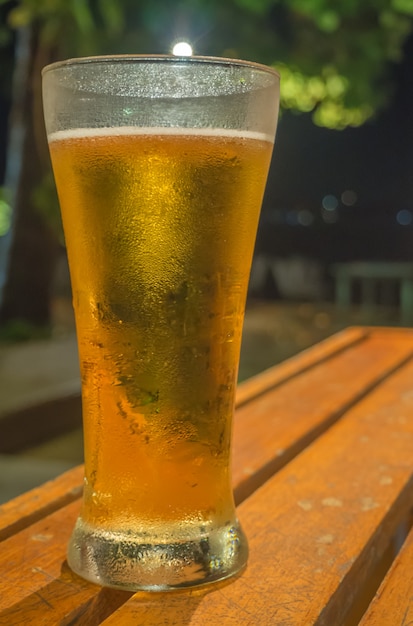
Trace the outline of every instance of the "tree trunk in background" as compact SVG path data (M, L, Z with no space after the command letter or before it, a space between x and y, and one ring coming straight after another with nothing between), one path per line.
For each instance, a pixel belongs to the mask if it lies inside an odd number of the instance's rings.
M30 54L25 56L16 54L17 63L28 63L28 68L16 67L15 71L27 76L25 91L20 96L22 100L12 103L11 124L15 123L23 125L18 131L24 135L20 145L10 146L17 151L21 149L22 153L7 154L7 158L19 163L18 179L15 190L12 189L12 201L14 214L12 240L9 255L7 276L0 311L0 322L4 323L13 320L23 320L35 326L47 326L50 322L50 291L58 249L58 244L55 235L35 206L33 199L33 191L41 182L48 169L48 153L42 115L41 92L41 68L51 60L51 51L40 47L36 33L32 33L30 44ZM10 128L10 137L15 129Z
M0 238L0 306L2 301L4 286L6 281L9 263L10 249L13 238L15 219L15 210L17 194L21 175L23 150L26 133L25 103L30 67L31 37L31 31L30 27L20 28L17 33L14 48L13 71L11 94L11 108L8 118L8 133L6 149L6 158L4 183L7 199L13 211L10 221L9 229Z

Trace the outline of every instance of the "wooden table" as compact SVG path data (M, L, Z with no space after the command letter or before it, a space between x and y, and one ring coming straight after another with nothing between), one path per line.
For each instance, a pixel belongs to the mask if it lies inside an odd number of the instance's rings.
M354 328L345 331L239 386L234 437L234 487L240 517L250 542L250 560L247 569L232 582L219 583L200 589L159 594L122 592L98 587L73 575L65 562L65 546L79 509L83 468L76 468L57 479L0 507L0 625L40 625L171 626L242 625L301 626L319 625L406 626L413 623L413 536L407 536L413 503L413 330Z

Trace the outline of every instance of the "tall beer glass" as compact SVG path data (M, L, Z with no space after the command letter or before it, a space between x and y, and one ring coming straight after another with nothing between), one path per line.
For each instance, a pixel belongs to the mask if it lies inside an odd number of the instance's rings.
M83 505L69 545L68 562L74 571L95 583L126 589L164 590L206 583L233 575L247 563L247 542L236 517L231 484L230 457L231 429L246 292L259 214L274 140L278 108L278 75L269 68L246 62L212 58L118 56L75 59L48 66L43 73L45 119L54 173L61 206L71 274L81 368L85 448L85 475Z

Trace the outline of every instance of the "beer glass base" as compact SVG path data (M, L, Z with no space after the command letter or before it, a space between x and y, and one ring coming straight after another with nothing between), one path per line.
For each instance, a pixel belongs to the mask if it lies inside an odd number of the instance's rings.
M69 543L68 556L68 563L73 571L89 581L104 586L132 591L144 590L161 592L182 588L207 584L233 576L246 566L248 554L248 547L246 538L237 521L206 531L200 528L197 537L192 529L188 539L179 538L175 541L168 532L167 538L162 542L159 537L148 538L148 532L138 535L135 531L114 532L89 526L79 518Z

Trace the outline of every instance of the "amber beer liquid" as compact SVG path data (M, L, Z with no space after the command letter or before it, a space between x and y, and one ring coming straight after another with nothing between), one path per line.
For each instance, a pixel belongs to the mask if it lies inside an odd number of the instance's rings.
M265 67L211 59L183 60L111 57L61 62L44 72L45 117L54 173L60 201L69 260L81 366L85 456L84 501L68 549L68 563L74 571L93 582L124 589L165 590L207 583L233 575L247 564L248 545L236 515L231 484L231 431L245 301L259 214L271 156L275 127L271 114L276 75Z
M93 131L63 132L49 138L68 246L79 342L85 422L85 499L80 522L89 533L120 533L126 542L130 532L154 544L173 527L178 536L181 521L190 522L192 536L180 540L197 539L203 525L216 526L218 533L239 534L239 529L226 524L232 513L226 507L232 500L228 458L245 298L259 212L272 145L265 137L232 133L221 135L209 132L167 132L157 129L138 131L126 128L111 134Z

